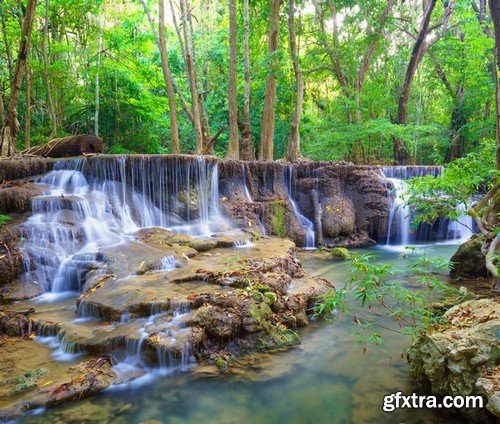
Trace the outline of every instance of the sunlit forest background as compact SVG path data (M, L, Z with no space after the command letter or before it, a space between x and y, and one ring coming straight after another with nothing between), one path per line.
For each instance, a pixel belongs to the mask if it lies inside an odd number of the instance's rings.
M486 148L492 154L495 135L494 30L485 0L435 1L427 28L420 34L429 1L364 0L360 1L296 0L293 21L297 58L304 84L303 110L299 117L302 155L315 160L350 160L367 163L390 163L394 161L393 143L396 138L403 142L413 162L439 164ZM165 45L174 84L179 124L180 152L195 152L195 130L188 113L193 104L190 92L190 74L186 66L186 48L192 52L201 107L217 155L225 156L229 138L228 112L229 50L230 37L228 2L218 0L140 0L41 0L36 9L26 77L22 82L18 110L19 124L18 149L46 142L53 137L79 133L99 133L110 153L167 153L171 152L169 106L158 40L160 6L165 14ZM245 97L245 58L249 65L249 112L252 148L258 152L261 140L266 81L271 73L276 83L274 158L285 156L297 95L297 80L290 48L290 2L280 2L277 47L273 52L267 44L273 0L236 1L236 56L238 117L242 126ZM25 8L19 0L1 0L0 76L1 112L5 113L9 98ZM401 97L411 65L415 68L409 84L406 105L401 105ZM412 65L416 41L421 34L424 45ZM245 50L245 38L248 42L248 56Z

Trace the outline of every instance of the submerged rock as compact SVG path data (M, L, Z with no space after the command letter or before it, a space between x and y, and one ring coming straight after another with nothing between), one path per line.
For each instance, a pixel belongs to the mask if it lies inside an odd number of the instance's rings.
M0 416L9 419L15 418L30 410L84 397L98 393L111 385L115 378L115 373L112 369L111 360L106 358L86 358L75 363L64 363L51 361L51 349L30 339L25 339L0 336L0 379L2 383L0 387Z
M460 413L473 422L493 422L500 417L500 343L499 339L500 329L500 298L467 301L457 305L447 311L443 317L444 323L420 336L408 350L408 358L411 373L416 379L429 387L433 394L441 396L453 396L482 395L486 409L459 409Z

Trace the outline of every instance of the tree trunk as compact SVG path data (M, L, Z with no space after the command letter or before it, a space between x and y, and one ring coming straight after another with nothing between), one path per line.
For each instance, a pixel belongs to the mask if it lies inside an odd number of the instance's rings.
M55 137L57 130L57 121L54 102L52 94L49 72L48 42L49 13L49 0L45 0L44 24L43 28L42 41L43 71L44 81L47 93L47 95L49 110L48 110L50 118L51 124L51 132L50 134L51 138Z
M7 32L5 17L5 11L3 11L1 20L2 24L2 32L7 62L8 71L9 75L9 79L12 80L13 72L12 65L13 59L12 61L12 56L11 49ZM2 8L4 7L5 1L1 0Z
M195 132L196 148L196 154L202 154L204 150L204 141L201 118L201 111L199 101L199 97L197 79L195 66L193 58L192 47L192 41L190 34L188 19L188 15L190 6L188 0L180 0L181 16L183 34L185 51L184 52L186 69L190 88L192 109L193 123Z
M25 149L31 148L31 87L31 69L29 61L29 55L28 57L26 67L26 80L25 84L26 88L26 99L25 122L25 144L24 142Z
M290 52L296 83L296 102L295 109L292 116L291 127L286 156L287 160L294 163L301 155L300 150L300 135L299 126L303 108L304 90L304 83L298 53L294 19L295 19L295 0L288 0L288 20L289 40Z
M253 148L250 115L250 97L251 93L250 86L250 71L249 48L249 37L250 33L249 16L249 0L244 0L243 7L244 31L243 44L244 66L244 97L243 120L242 131L241 129L242 136L240 152L240 158L243 160L255 160L255 153Z
M497 169L500 169L500 0L489 0L489 5L492 21L494 26L495 44L495 56L496 94L495 98L496 108L496 147L497 145L496 154L496 165Z
M29 149L25 149L21 154L55 158L78 156L84 154L94 154L103 152L103 143L101 139L92 135L77 135L60 138L56 138L45 144L35 146Z
M28 0L21 34L18 56L11 86L11 94L6 118L4 121L0 137L0 156L9 156L15 154L16 150L15 143L19 128L19 123L17 119L17 109L24 72L31 39L31 35L36 7L37 0Z
M158 42L161 58L163 75L166 87L169 106L170 128L170 133L172 153L176 154L180 154L179 131L177 108L175 97L173 81L173 77L170 68L167 53L165 31L166 33L165 22L165 9L164 0L159 0L158 4L159 12L159 33Z
M261 141L259 159L266 161L272 161L274 156L274 141L275 119L276 85L276 77L275 73L276 61L274 54L278 48L279 22L279 16L281 0L270 0L270 10L268 34L268 55L271 57L266 84L261 137Z
M398 100L398 110L397 123L401 125L406 125L407 121L407 107L411 85L416 71L422 59L425 52L425 40L429 30L429 25L432 13L436 4L436 0L429 0L420 25L417 37L415 41L410 59L407 69L404 82ZM393 143L395 161L400 164L407 164L411 162L411 157L403 141L395 136Z
M230 38L229 42L230 46L229 86L228 91L229 117L229 142L227 150L227 158L235 159L239 159L239 142L237 100L237 38L236 5L236 0L229 0L229 14Z

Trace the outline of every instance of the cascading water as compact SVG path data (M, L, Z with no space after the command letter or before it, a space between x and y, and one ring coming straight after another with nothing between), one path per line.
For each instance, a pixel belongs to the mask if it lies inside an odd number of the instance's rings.
M293 197L292 192L292 182L293 166L289 166L285 168L285 176L284 174L285 185L287 189L287 193L288 199L292 206L293 211L298 220L302 226L306 231L304 246L302 246L306 249L315 249L315 233L314 226L313 222L301 213L297 204Z
M460 242L464 242L471 237L474 233L473 229L475 225L473 218L467 214L466 206L462 203L456 206L457 211L458 219L449 223L448 228L447 240L457 240Z
M418 230L413 233L411 229L412 215L411 207L406 202L406 180L417 177L429 175L435 177L439 175L443 172L443 167L435 166L393 166L389 167L382 167L381 169L385 177L392 182L394 188L394 192L390 194L393 200L389 215L386 245L395 245L406 246L412 243L422 242L431 239L439 241L450 241L454 242L467 240L473 233L474 224L471 216L467 215L465 205L461 204L457 205L457 213L458 219L455 221L451 221L440 219L433 226L422 224Z
M43 292L58 293L81 290L85 275L103 260L99 250L122 243L140 228L156 226L195 236L208 236L215 232L228 229L229 225L219 209L218 166L198 156L181 163L174 158L164 162L162 157L139 157L119 157L90 161L75 159L58 162L52 171L39 179L38 183L47 186L46 193L33 199L33 214L23 226L23 251L26 280L38 282ZM126 160L131 163L126 166Z
M244 189L245 195L248 201L248 202L253 203L253 199L250 193L247 183L246 168L245 164L243 164L242 167L242 182Z
M410 208L406 203L405 196L404 196L406 187L404 181L396 178L387 178L393 183L395 195L389 214L388 228L386 245L396 244L399 245L408 245L410 240L411 218L411 212ZM394 226L397 230L397 234L393 234L393 230Z

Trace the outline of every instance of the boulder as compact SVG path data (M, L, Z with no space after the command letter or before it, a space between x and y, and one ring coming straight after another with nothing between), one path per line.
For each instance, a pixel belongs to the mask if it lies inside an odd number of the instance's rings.
M461 277L472 278L483 277L487 279L488 275L485 258L481 250L482 242L483 244L482 236L476 235L471 238L460 246L454 255L450 258L451 268L450 275L454 277Z
M411 374L419 381L428 386L433 394L440 396L448 395L453 396L480 395L484 398L486 409L462 409L458 411L469 420L475 422L494 422L500 418L499 398L500 394L500 346L498 338L500 331L500 298L466 301L451 308L443 315L443 324L424 333L412 344L408 351L408 358Z

